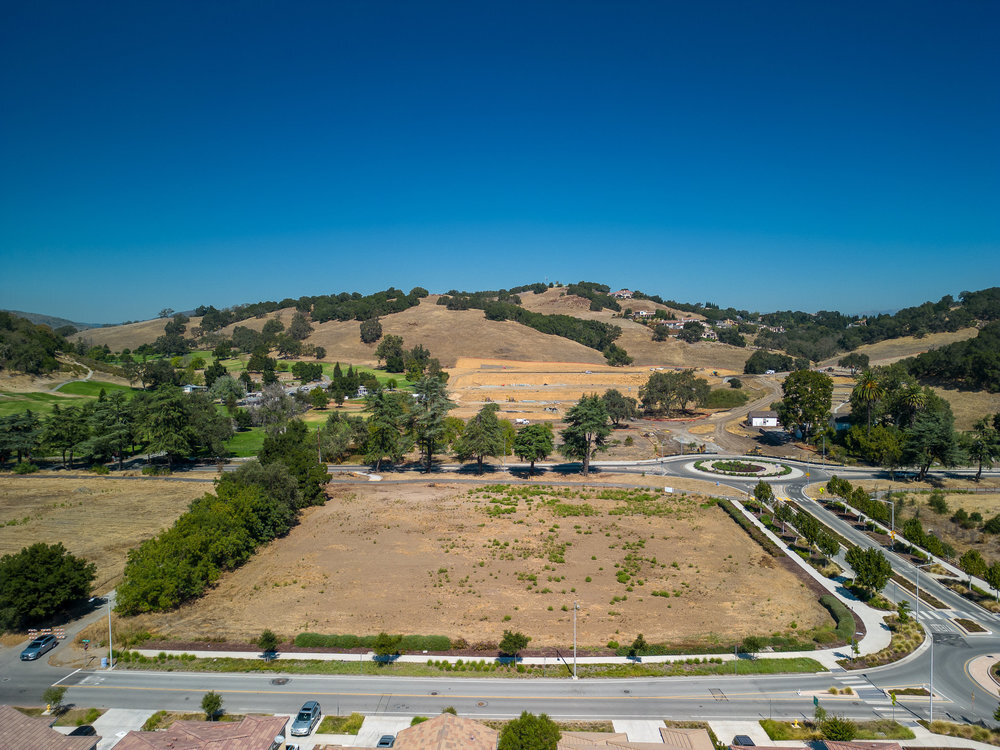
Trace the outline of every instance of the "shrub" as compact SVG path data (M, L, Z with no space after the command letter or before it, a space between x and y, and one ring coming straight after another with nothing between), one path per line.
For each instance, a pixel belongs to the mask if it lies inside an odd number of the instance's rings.
M88 471L95 474L102 475L106 475L110 474L110 468L103 464L94 464L88 468Z
M0 630L18 630L51 617L75 601L87 596L96 573L96 565L68 553L61 543L50 546L40 542L24 548L19 553L0 556Z
M30 462L23 462L15 465L13 472L20 475L35 473L39 471L39 467L35 464Z
M820 725L820 729L823 739L828 740L849 742L857 737L858 729L856 724L852 721L843 717L835 716L822 721Z

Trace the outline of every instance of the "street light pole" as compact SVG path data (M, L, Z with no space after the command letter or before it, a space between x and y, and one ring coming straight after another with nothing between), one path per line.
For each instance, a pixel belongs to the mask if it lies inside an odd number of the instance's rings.
M574 600L573 619L573 637L574 641L573 646L573 678L574 680L578 679L577 674L577 612L579 608L578 602Z
M107 598L108 604L109 636L109 651L108 668L109 670L113 668L113 658L112 635L111 608L111 593L110 591Z

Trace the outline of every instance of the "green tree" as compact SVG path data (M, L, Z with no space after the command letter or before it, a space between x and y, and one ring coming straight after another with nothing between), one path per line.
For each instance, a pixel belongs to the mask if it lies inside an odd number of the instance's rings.
M847 551L845 559L854 571L856 584L875 593L881 590L889 580L892 574L892 569L881 550L872 547L863 549L859 547L853 547Z
M497 414L499 407L496 403L488 403L473 417L466 424L462 435L455 443L455 451L459 459L464 461L474 457L477 462L479 472L482 473L485 456L498 457L503 454L504 446L504 435Z
M918 466L917 481L923 481L933 463L937 461L946 467L954 466L962 460L962 454L954 427L954 419L949 409L936 411L926 411L917 415L911 426L904 431L903 463Z
M517 431L513 448L515 455L523 461L530 461L530 473L534 472L535 462L543 460L553 452L553 434L551 424L544 424L531 424Z
M642 656L649 646L642 633L640 633L633 641L628 650L628 655L633 658Z
M384 659L399 654L402 635L391 635L383 631L377 635L373 644L373 650L376 656Z
M445 420L449 410L454 408L454 403L448 398L444 382L434 376L426 376L414 385L415 403L410 412L410 429L425 459L425 472L431 472L433 456L441 447L446 430Z
M601 397L610 418L614 427L618 427L622 422L626 422L631 420L638 416L638 403L636 399L624 396L616 389L608 389Z
M266 344L270 346L274 344L279 336L285 329L284 323L278 318L271 318L266 321L262 327L261 334Z
M975 549L969 549L959 558L959 568L969 575L969 587L972 588L973 582L973 577L983 577L988 569L988 564L979 551Z
M375 351L375 355L380 363L385 362L385 369L389 372L402 373L404 370L404 356L403 341L402 337L393 335L386 335L380 342Z
M782 424L791 427L798 427L807 440L816 426L825 425L829 419L832 400L833 382L829 375L808 370L799 370L787 376L783 384L783 399L778 402L776 411Z
M73 462L73 457L85 444L90 436L90 428L85 414L79 407L69 406L64 410L60 409L58 404L54 404L52 412L43 424L41 434L41 441L46 445L61 452L63 465L71 467ZM69 464L67 464L67 452L69 456Z
M869 433L871 429L872 417L872 408L885 397L885 389L877 373L873 370L865 370L858 378L854 390L858 400L866 406L867 424Z
M204 371L205 386L210 389L218 378L229 375L227 369L220 363L219 359L215 359L211 365Z
M839 716L834 716L822 722L820 726L820 731L824 740L849 742L857 737L858 727L853 721Z
M590 460L594 453L603 446L607 437L611 431L610 421L603 401L596 395L582 397L567 413L565 419L567 426L560 434L563 440L560 450L565 457L582 461L582 472L584 476L589 475Z
M129 452L136 438L138 428L136 424L135 411L125 392L114 391L105 400L96 402L90 418L91 437L88 445L91 452L104 458L117 458L119 470L123 468L124 455Z
M649 413L663 413L668 415L676 409L686 410L688 403L703 404L708 397L710 388L707 380L695 377L694 369L678 372L655 372L650 375L645 385L640 388L640 398L643 410Z
M603 350L603 354L608 364L612 366L624 366L631 365L634 361L624 348L612 343L608 347Z
M48 705L53 713L58 713L67 689L65 686L50 686L42 693L42 701Z
M293 316L287 330L287 335L294 340L301 341L307 338L312 333L313 328L308 321L302 312L296 312Z
M750 655L752 657L760 651L763 647L763 641L758 636L749 635L744 637L739 648L740 652Z
M850 368L853 376L857 370L867 368L869 364L869 355L853 352L846 355L838 360L838 366L843 367Z
M769 504L774 501L775 496L771 485L762 479L760 479L754 489L753 495L757 501L764 504Z
M323 388L315 388L310 391L310 402L313 407L317 409L326 409L330 400L329 396Z
M385 390L379 390L366 396L366 409L370 415L367 422L368 437L365 443L365 461L374 464L376 472L384 459L394 463L400 462L408 447L403 431L408 406L401 400L409 396L391 393Z
M41 623L89 594L91 585L96 575L96 566L68 553L61 543L50 545L39 542L22 549L17 553L0 556L0 630L21 630L28 626Z
M378 318L371 318L361 322L360 327L360 337L362 342L368 344L374 343L380 339L383 333L381 324Z
M501 655L517 657L519 651L526 648L531 638L518 631L504 630L503 637L499 645L499 651Z
M23 413L0 417L0 466L10 455L16 455L18 463L25 459L30 459L39 444L41 436L41 426L38 416L28 409Z
M298 483L304 505L321 505L324 501L323 488L330 478L326 466L318 462L315 441L308 434L307 426L300 420L296 419L288 422L284 430L266 436L258 456L260 463L265 465L276 462L284 464Z
M975 480L979 483L984 466L991 468L996 460L1000 460L1000 432L994 429L988 417L983 417L976 422L972 433L967 435L965 441L966 450L970 459L978 464Z
M201 707L207 721L213 721L222 713L223 701L221 695L213 691L210 691L203 696L201 703Z
M903 623L909 622L910 618L910 607L909 602L905 600L900 600L897 605L897 616L900 622Z
M257 645L266 657L276 652L278 644L278 638L274 632L269 629L265 629L260 635L257 640Z
M556 750L561 737L561 733L557 725L545 714L536 716L524 710L519 718L508 722L501 731L498 743L497 750Z
M211 398L220 400L223 404L231 398L238 400L245 395L245 390L241 382L226 374L215 379L209 388L208 392Z
M695 343L701 340L704 334L704 327L699 321L688 321L684 323L683 328L677 333L677 338L688 343Z
M994 589L997 594L997 599L1000 600L1000 560L992 562L984 573L983 576L985 581Z

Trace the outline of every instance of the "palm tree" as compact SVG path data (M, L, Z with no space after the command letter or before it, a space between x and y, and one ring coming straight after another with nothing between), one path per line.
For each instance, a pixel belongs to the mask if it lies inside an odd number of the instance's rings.
M926 404L926 393L919 385L912 383L903 388L899 398L899 403L907 410L908 422L912 421L918 411L920 411ZM901 424L896 426L902 426Z
M869 369L864 371L858 377L854 390L860 401L866 405L868 434L870 435L872 406L880 401L885 396L885 389L877 376L873 370Z

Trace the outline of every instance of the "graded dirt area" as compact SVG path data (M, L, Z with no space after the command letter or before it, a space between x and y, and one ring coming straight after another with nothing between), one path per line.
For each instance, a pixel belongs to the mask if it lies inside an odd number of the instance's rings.
M0 476L0 556L18 552L24 547L37 542L53 544L61 541L68 551L98 565L93 588L94 593L105 593L120 580L128 550L167 527L185 510L191 501L212 489L212 484L149 479L122 480L103 478L58 478L37 476Z
M571 643L573 602L579 601L579 640L582 645L601 646L611 639L628 642L640 632L650 641L693 641L802 630L832 621L810 589L745 535L722 510L695 497L650 490L643 499L619 490L473 485L435 481L331 486L327 505L305 510L300 523L287 537L270 544L241 569L223 577L216 588L200 600L173 613L137 618L135 625L184 640L202 638L249 639L269 627L285 638L304 632L371 634L381 631L416 634L442 634L474 644L496 643L507 628L530 634L533 648Z

